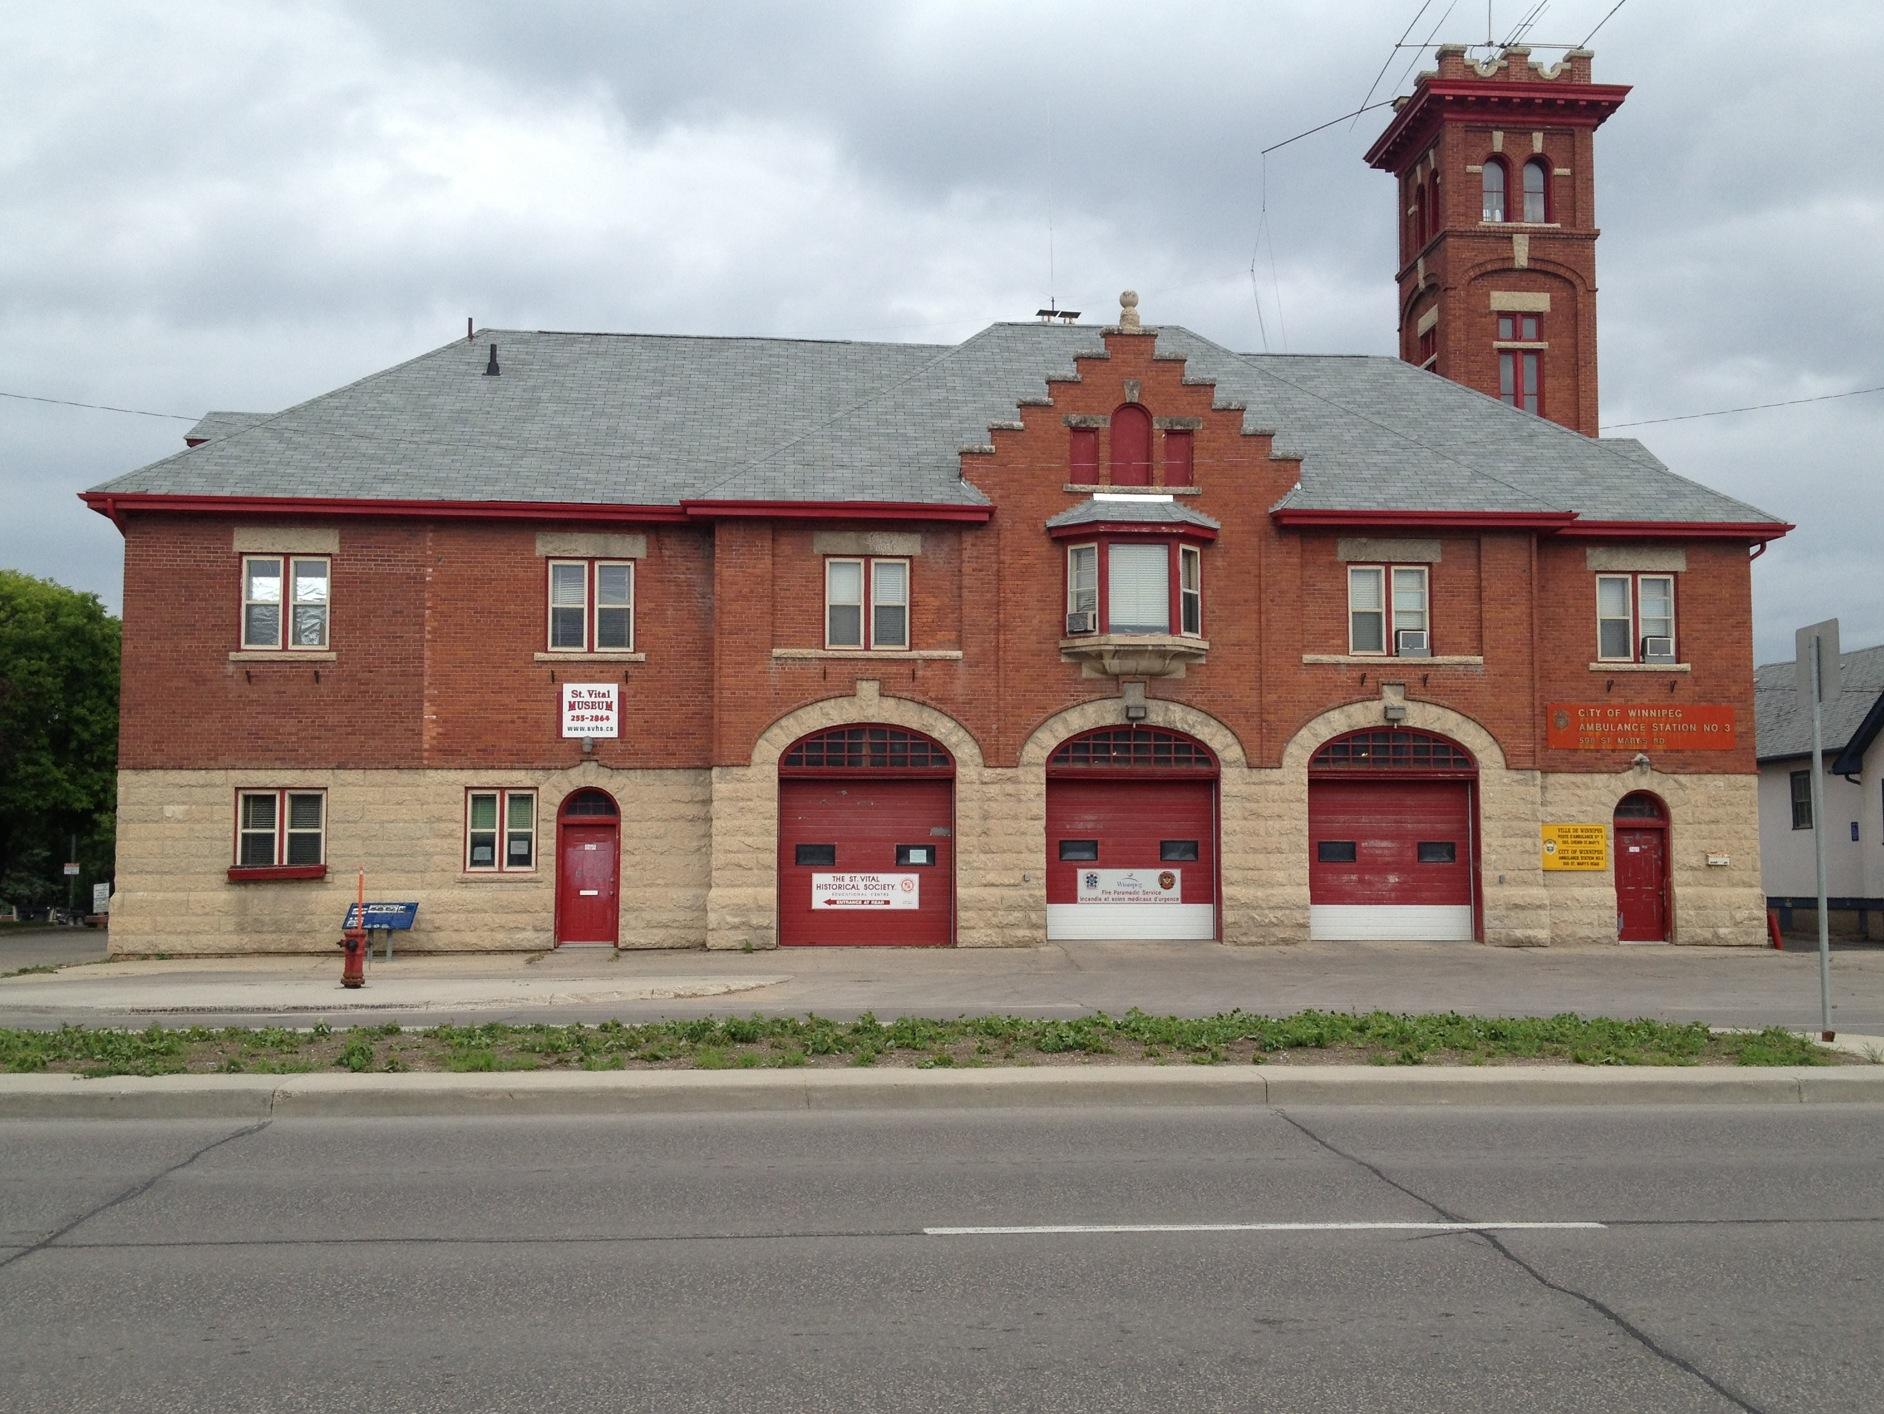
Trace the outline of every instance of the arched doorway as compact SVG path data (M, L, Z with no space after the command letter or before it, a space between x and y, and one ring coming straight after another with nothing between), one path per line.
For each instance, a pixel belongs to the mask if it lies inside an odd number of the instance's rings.
M1316 751L1308 766L1310 937L1325 940L1387 939L1469 941L1479 936L1479 917L1476 761L1459 743L1435 733L1399 726L1362 729L1333 738Z
M800 738L780 756L779 771L778 892L779 944L945 946L954 942L953 758L938 740L908 728L871 724L835 727Z
M1047 935L1049 940L1212 939L1218 937L1217 805L1218 761L1202 741L1165 728L1140 725L1101 728L1072 737L1055 749L1047 761Z
M557 885L555 915L555 939L558 946L576 944L615 945L619 937L620 822L618 805L606 791L587 787L567 795L557 813Z
M1661 800L1649 792L1635 792L1625 796L1616 807L1613 823L1618 940L1626 942L1664 942L1672 939L1671 858L1667 809Z

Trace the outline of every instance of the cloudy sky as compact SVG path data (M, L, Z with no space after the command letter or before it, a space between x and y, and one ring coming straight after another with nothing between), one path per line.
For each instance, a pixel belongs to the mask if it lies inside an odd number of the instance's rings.
M1182 323L1243 350L1393 352L1394 202L1390 180L1359 160L1389 113L1361 116L1262 159L1259 149L1357 107L1420 0L1193 0L1182 7L1088 0L609 4L437 0L50 5L0 0L0 391L194 416L213 407L270 412L450 340L471 314L484 326L950 341L1057 300L1103 318L1130 285L1148 322ZM1602 415L1606 426L1884 385L1884 172L1872 141L1884 7L1858 0L1789 7L1752 0L1629 0L1595 39L1597 79L1636 85L1599 137ZM1675 469L1799 523L1755 568L1759 658L1790 657L1792 626L1838 614L1847 646L1884 641L1878 450L1884 443L1884 394L1632 429ZM0 398L0 563L119 599L119 539L73 493L178 448L186 422ZM1539 42L1580 42L1614 0L1550 0L1531 35ZM1483 0L1433 0L1412 38L1483 40ZM1400 51L1379 86L1406 93L1416 51ZM1533 1L1493 0L1501 34Z

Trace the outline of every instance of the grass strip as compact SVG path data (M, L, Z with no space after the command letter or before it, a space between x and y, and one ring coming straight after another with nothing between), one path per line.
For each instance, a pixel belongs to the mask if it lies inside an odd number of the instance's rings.
M0 1071L74 1073L89 1077L162 1074L663 1069L740 1069L851 1066L958 1067L1063 1064L1205 1064L1360 1062L1387 1065L1569 1063L1587 1065L1829 1065L1848 1059L1782 1028L1717 1035L1701 1024L1559 1015L1547 1018L1495 1018L1445 1014L1303 1012L1278 1018L1236 1010L1198 1019L1131 1012L1046 1020L1005 1016L841 1021L823 1017L721 1017L633 1024L398 1027L207 1028L0 1030Z

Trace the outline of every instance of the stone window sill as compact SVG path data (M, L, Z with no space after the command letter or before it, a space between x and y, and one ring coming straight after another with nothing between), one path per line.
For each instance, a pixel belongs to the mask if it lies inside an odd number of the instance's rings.
M1128 495L1132 494L1190 496L1201 494L1201 488L1193 485L1146 485L1124 486L1105 484L1084 484L1068 483L1063 485L1063 492L1093 494L1098 493Z
M963 657L962 650L838 649L811 649L775 648L772 652L773 659L783 661L831 661L854 660L883 661L960 661Z
M250 883L321 879L326 877L328 872L327 865L316 865L251 867L233 866L227 870L228 880L233 883Z
M1483 655L1437 655L1426 657L1384 655L1303 654L1302 659L1303 664L1358 666L1375 665L1469 667L1482 667L1484 663Z
M637 663L646 661L646 653L636 652L603 651L599 652L538 652L533 655L537 663L573 662L578 663L623 662Z
M534 882L540 877L539 870L510 870L506 871L488 870L462 871L457 878L460 884L525 884Z
M292 663L305 662L320 663L337 661L337 653L329 650L244 650L229 652L228 660L232 662L259 663Z
M1592 662L1588 664L1589 671L1596 673L1625 672L1652 673L1660 672L1673 673L1692 673L1692 665L1685 663L1667 663Z

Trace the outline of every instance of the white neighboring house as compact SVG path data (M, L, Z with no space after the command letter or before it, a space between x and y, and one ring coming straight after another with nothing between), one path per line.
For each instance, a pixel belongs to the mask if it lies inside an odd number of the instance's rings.
M1822 725L1828 905L1832 932L1884 940L1884 645L1842 654L1841 693L1824 705ZM1812 930L1816 925L1816 884L1810 797L1811 715L1796 688L1793 662L1757 667L1755 709L1763 888L1785 931Z

